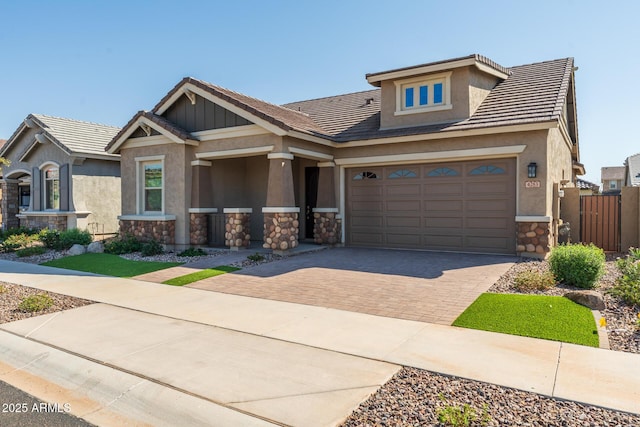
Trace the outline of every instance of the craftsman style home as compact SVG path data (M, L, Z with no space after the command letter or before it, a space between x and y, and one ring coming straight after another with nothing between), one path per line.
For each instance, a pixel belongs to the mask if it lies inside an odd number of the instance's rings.
M106 150L112 155L121 154L122 190L121 232L179 247L220 243L234 248L258 245L282 252L307 239L323 244L515 254L544 256L557 240L561 188L575 186L577 176L585 172L579 161L573 58L568 58L506 68L478 54L366 75L372 90L280 105L276 105L192 78L184 78L150 111L139 111L110 142Z
M10 161L10 166L2 166L2 196L0 207L3 229L21 226L33 228L46 228L62 230L70 228L90 229L96 233L112 233L118 230L117 216L120 210L120 155L105 153L105 146L118 132L120 128L43 115L29 114L10 138L0 149L0 156Z

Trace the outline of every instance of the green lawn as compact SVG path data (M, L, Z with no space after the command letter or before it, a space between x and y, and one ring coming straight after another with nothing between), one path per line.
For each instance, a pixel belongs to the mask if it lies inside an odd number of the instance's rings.
M530 295L498 294L486 293L481 295L478 299L459 316L453 324L455 326L558 341L598 347L599 343L596 324L590 309L575 303L563 297Z
M206 278L215 276L226 273L235 271L240 270L240 268L229 266L224 265L209 269L201 270L201 271L170 279L162 283L177 286L181 286L195 282Z
M137 261L127 260L116 255L100 253L88 253L80 255L61 258L43 263L42 265L80 271L89 272L106 275L120 277L131 277L180 265L183 263L169 262L159 262Z

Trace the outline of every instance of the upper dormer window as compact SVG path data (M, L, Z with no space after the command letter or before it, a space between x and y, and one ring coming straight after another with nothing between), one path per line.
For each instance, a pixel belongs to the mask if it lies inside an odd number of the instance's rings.
M396 82L396 115L452 109L450 93L450 78L451 72L431 76L408 79Z

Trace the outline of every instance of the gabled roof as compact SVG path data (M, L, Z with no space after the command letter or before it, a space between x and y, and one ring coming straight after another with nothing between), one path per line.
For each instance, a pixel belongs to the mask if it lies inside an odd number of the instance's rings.
M0 150L0 156L4 155L16 142L23 131L29 127L28 123L40 128L43 135L67 154L71 156L110 158L117 160L120 156L106 153L105 148L108 142L121 130L117 127L82 121L37 114L30 114L23 122Z
M561 119L573 72L573 57L508 68L503 67L480 55L471 55L466 57L426 64L406 69L456 64L461 61L474 61L505 75L505 79L492 90L471 117L461 121L391 129L380 129L380 88L366 91L290 103L279 106L190 77L183 78L152 110L152 114L159 117L183 94L191 96L195 93L217 103L252 122L282 135L294 132L298 136L309 135L336 143L383 138L442 133L475 129L554 122ZM113 153L123 141L122 137L134 123L133 118L116 138L109 143L108 149Z
M629 182L626 183L627 186L640 186L640 153L628 157L625 162L628 173Z

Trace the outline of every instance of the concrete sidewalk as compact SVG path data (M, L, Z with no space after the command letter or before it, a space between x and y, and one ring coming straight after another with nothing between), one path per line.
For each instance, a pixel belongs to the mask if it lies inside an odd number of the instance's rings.
M136 385L160 388L152 393L165 396L172 394L205 403L193 405L203 411L223 412L231 417L243 416L255 423L327 425L327 415L315 424L291 418L302 412L311 420L327 411L317 400L305 398L322 394L319 390L295 386L311 372L335 375L353 362L373 364L364 371L377 372L372 378L357 374L344 384L328 381L323 385L337 404L332 420L349 415L351 403L372 392L402 365L410 366L629 412L640 413L640 355L617 352L574 345L337 310L108 277L85 277L60 270L26 264L0 261L0 280L93 300L104 304L3 325L0 353L1 379L8 381L19 369L39 378L53 372L45 367L56 358L72 357L113 370L113 375L129 375L130 393L125 389L112 405L103 405L104 413L111 411L117 416L134 416L145 412L141 401L135 398ZM84 376L69 373L66 378L47 378L67 391L75 384L81 395L85 391L81 386L92 382ZM281 353L283 358L291 348L309 356L283 359L284 365L275 362ZM239 376L247 368L242 362L251 362L250 376L263 375L253 382ZM206 379L203 372L227 371L234 374ZM281 366L297 374L282 378ZM231 343L236 353L219 353ZM180 410L179 405L164 405L164 410ZM134 402L138 402L138 412L130 411ZM286 405L271 404L281 399ZM174 362L163 365L165 358ZM255 393L259 387L265 394Z

